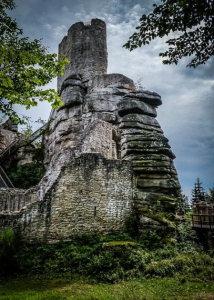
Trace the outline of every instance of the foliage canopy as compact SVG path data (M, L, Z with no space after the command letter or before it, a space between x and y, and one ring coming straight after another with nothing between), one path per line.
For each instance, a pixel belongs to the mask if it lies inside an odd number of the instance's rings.
M42 87L50 82L55 77L63 72L65 65L69 61L64 57L60 57L58 61L57 54L49 54L46 47L42 45L41 40L34 39L33 41L29 41L29 37L23 37L23 30L19 28L16 21L11 19L6 13L6 9L12 10L15 8L15 4L13 0L0 0L0 84L0 111L17 122L23 123L23 121L17 114L14 109L15 104L23 105L27 109L37 105L39 101L47 101L51 103L53 108L58 107L61 103L60 97L54 89L42 89Z
M177 64L180 59L187 56L195 55L192 60L188 63L187 67L196 67L201 64L205 64L208 59L214 54L214 0L161 0L162 4L161 5L153 4L154 8L153 12L146 15L144 13L140 19L140 25L135 29L139 30L132 35L124 46L131 51L136 48L140 47L143 45L148 44L157 37L164 38L162 37L170 35L170 39L165 42L169 45L168 51L159 54L160 57L167 58L163 60L163 64ZM170 34L175 31L175 34ZM178 32L181 33L178 37Z

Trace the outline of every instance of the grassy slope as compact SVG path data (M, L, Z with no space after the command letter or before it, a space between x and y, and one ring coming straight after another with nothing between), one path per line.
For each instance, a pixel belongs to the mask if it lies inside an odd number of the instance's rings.
M180 282L179 280L167 278L161 279L144 279L137 281L122 282L117 284L111 284L90 283L85 280L78 279L74 280L66 278L47 279L43 277L33 276L35 277L25 277L8 281L1 282L0 287L0 299L2 300L11 299L16 300L20 299L25 300L52 300L71 299L78 300L82 299L93 300L157 300L164 300L186 299L205 300L214 299L214 286L212 283L194 282Z

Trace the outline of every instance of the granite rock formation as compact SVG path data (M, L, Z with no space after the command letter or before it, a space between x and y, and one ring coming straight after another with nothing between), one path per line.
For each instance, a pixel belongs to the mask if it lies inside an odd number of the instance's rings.
M137 216L138 227L139 231L164 228L165 224L159 219L151 217L158 212L175 212L180 193L180 185L173 162L175 156L172 151L160 125L156 119L158 106L162 104L160 94L144 90L137 90L132 80L121 74L106 74L107 67L106 29L104 21L94 19L88 23L79 22L71 26L66 37L65 36L59 46L59 54L65 54L70 61L63 75L58 78L58 91L64 104L57 110L51 112L49 128L44 137L44 141L46 173L39 185L34 190L34 200L27 200L29 196L25 196L25 206L14 204L14 191L8 192L3 205L7 210L2 209L4 217L0 218L1 226L5 226L5 220L9 220L10 226L15 227L20 226L27 239L31 241L37 238L50 242L54 242L62 238L68 239L74 232L100 232L105 233L111 230L121 231L127 219L127 215L133 214ZM15 194L20 194L18 202L23 203L23 191ZM18 211L9 207L19 207ZM0 190L0 201L2 199Z

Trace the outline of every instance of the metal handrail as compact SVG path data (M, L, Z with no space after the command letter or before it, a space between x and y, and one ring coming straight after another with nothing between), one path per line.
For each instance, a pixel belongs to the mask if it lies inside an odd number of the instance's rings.
M18 139L14 141L7 147L7 148L0 153L0 164L2 164L2 162L6 160L7 157L11 155L14 151L18 149L20 145L19 146L20 140Z
M4 185L4 187L7 187L14 188L14 186L6 174L1 166L0 167L0 176L2 181Z
M45 123L42 127L41 127L34 132L32 134L26 142L25 140L25 145L31 143L41 136L45 131L48 127L50 122Z
M4 155L4 152L5 154L8 150L9 149L19 141L19 139L14 140L6 149L5 149L1 152L0 153L0 157Z
M12 183L2 168L1 165L9 156L19 148L29 144L31 143L41 136L48 127L50 122L51 121L49 121L37 130L34 132L32 134L29 138L28 140L17 139L14 141L5 149L0 153L0 180L5 188L14 188L13 184Z
M49 124L49 122L48 122L34 132L32 134L29 138L28 140L17 139L10 144L7 148L0 153L0 166L7 158L7 157L19 148L31 143L41 136L47 128Z

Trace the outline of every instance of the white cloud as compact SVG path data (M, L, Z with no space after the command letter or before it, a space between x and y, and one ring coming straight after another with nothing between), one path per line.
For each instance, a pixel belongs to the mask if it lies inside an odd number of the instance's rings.
M52 28L52 26L50 24L46 23L44 24L43 25L44 29L51 30Z
M62 10L63 13L68 14L70 13L69 8L68 10L67 6L63 6L61 10Z
M58 26L54 28L53 27L54 37L57 39L61 38L62 40L62 37L66 35L67 33L68 28L64 25L59 25L61 26Z

